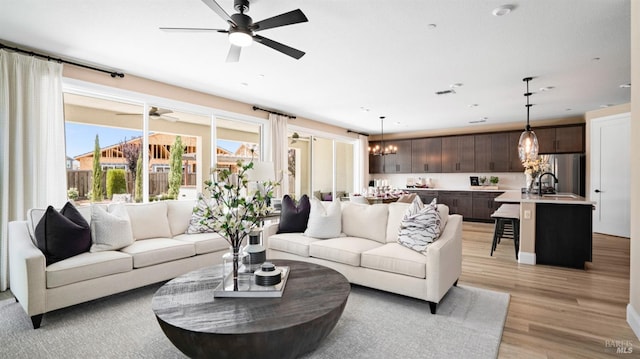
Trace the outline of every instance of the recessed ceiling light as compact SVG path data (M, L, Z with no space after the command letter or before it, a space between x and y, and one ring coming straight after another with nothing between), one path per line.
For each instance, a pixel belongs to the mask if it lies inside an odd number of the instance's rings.
M243 86L247 86L250 85L246 82L242 82L241 85Z
M548 87L543 87L538 90L541 92L546 92L554 89L556 87L552 86L546 86Z
M499 17L507 15L516 7L513 5L503 5L493 9L492 14L495 16Z
M371 110L368 108L364 107L360 107L360 110L364 112L368 112Z
M607 108L613 106L613 104L604 104L599 106L601 108Z
M624 83L626 84L622 84L618 87L623 88L631 88L631 83Z
M464 85L461 83L453 83L455 84L451 84L450 87L451 88L463 87L462 86Z
M480 106L477 104L470 104L469 107L472 108Z
M437 25L433 23L427 25L428 29L431 29L432 30L437 28Z
M566 108L565 111L572 111L572 109L570 108Z
M401 122L400 121L396 121L395 124L397 125L401 125Z
M598 57L595 57L590 60L594 61L598 61L602 58Z

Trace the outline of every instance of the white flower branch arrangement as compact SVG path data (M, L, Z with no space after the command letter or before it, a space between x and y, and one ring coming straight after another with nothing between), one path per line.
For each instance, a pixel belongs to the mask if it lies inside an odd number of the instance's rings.
M280 183L272 181L267 181L258 183L262 188L250 191L248 187L248 172L253 169L253 162L245 163L237 161L238 173L233 173L228 169L220 169L214 170L214 181L205 181L205 190L210 193L211 201L205 217L201 223L221 235L229 244L233 252L233 264L234 290L238 290L238 261L240 249L243 241L263 218L275 209L269 205L270 199L273 195L273 189Z

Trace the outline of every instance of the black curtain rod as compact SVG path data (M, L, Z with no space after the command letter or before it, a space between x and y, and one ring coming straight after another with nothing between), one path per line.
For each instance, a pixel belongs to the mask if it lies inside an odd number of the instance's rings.
M56 61L56 62L69 64L80 67L109 74L113 78L117 77L122 78L125 76L123 73L119 72L102 69L78 63L66 60L60 58L56 58L46 55L9 46L0 43L0 49L8 49L17 52L26 54L31 56L35 56L43 58L49 61Z
M261 108L257 106L253 106L253 110L256 111L258 110L267 112L269 113L287 117L291 119L296 119L296 116L282 113L266 109Z
M367 133L365 133L352 130L348 129L347 128L347 133L353 133L358 134L364 136L368 136L366 137L371 136Z

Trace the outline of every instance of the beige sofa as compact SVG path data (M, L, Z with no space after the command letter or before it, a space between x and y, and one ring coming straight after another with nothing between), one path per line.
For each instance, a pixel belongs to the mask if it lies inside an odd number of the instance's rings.
M409 204L399 203L366 205L342 201L342 233L338 238L320 239L306 236L302 233L287 233L277 234L278 224L272 224L265 227L264 237L269 259L286 259L306 261L323 265L334 269L341 273L352 283L420 299L429 302L431 311L435 315L437 305L449 289L456 284L461 273L462 263L462 215L448 215L448 206L438 204L438 210L442 219L441 234L437 240L428 246L424 254L405 247L397 242L400 224Z
M229 250L229 244L221 237L214 233L186 234L195 201L163 201L144 204L126 204L135 240L133 244L116 251L86 252L47 266L44 255L34 243L33 229L45 212L40 209L29 211L28 220L10 222L8 227L9 247L10 289L32 320L34 328L39 328L43 313L172 278L204 266L222 263L222 255ZM85 219L90 223L91 215L91 206L77 207Z

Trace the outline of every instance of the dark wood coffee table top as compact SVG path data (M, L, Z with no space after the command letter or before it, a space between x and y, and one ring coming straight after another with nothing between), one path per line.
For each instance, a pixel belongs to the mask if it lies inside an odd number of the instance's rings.
M350 285L344 276L332 269L311 263L274 259L273 264L290 267L290 273L282 298L214 298L213 291L221 281L222 265L208 267L185 274L168 282L157 291L152 300L152 308L165 334L180 350L190 357L204 357L208 356L242 358L270 357L293 358L316 348L320 341L333 329L343 310L350 292Z

